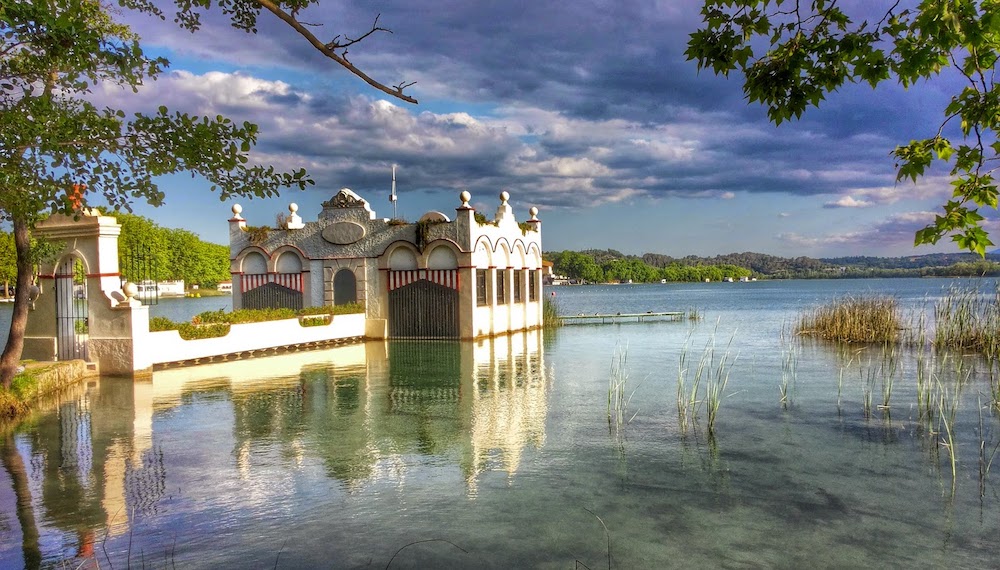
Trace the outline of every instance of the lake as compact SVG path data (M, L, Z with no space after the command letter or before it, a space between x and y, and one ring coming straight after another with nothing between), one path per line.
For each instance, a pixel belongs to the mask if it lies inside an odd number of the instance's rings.
M802 311L845 295L892 294L907 315L931 315L954 279L890 279L549 287L561 314L697 310L698 320L571 326L481 342L377 342L256 359L160 371L146 384L103 378L66 394L4 436L0 491L0 568L36 565L172 568L390 568L943 567L992 567L1000 554L1000 474L986 471L1000 441L1000 422L992 405L988 367L976 357L904 348L845 346L795 337L790 332ZM689 390L700 364L707 378L727 379L711 435L703 403L679 420L678 377ZM162 301L152 312L180 320L228 302L228 297ZM623 382L626 403L609 423L609 381ZM995 284L988 280L967 283L991 291Z

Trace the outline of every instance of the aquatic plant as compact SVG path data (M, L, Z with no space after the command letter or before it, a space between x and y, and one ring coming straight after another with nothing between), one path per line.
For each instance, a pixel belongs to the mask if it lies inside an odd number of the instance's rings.
M1000 285L991 294L983 293L977 285L951 287L946 295L934 305L935 320L934 343L937 347L976 351L989 358L1000 357Z
M781 378L779 385L779 401L783 409L787 409L791 401L791 389L794 385L797 375L797 369L798 355L797 348L792 343L785 333L785 328L783 325L781 336L782 351Z
M542 301L542 307L543 327L547 329L556 328L562 326L564 323L562 319L559 315L556 303L550 297L544 297Z
M894 342L898 339L902 324L895 297L878 295L876 296L848 296L814 309L810 312L801 316L795 332L801 335L811 335L826 339L850 342Z
M626 396L626 389L629 377L628 358L628 348L627 343L624 347L620 344L616 344L612 357L608 391L608 417L609 429L619 433L624 425L632 420L638 412L626 421L625 417L628 406L636 389Z
M688 354L690 335L685 342L678 361L677 390L676 396L678 415L678 424L682 432L686 432L687 427L696 423L699 409L704 403L707 417L707 429L710 436L714 434L715 425L732 369L738 356L732 358L732 344L735 336L734 332L723 354L717 358L715 344L715 334L709 339L693 373L690 369ZM704 384L704 393L700 390Z

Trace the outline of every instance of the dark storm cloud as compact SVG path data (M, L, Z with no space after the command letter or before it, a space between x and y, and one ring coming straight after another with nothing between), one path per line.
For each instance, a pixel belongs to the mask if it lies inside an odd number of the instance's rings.
M210 113L222 112L262 124L259 156L290 167L307 166L323 183L382 186L388 164L401 164L411 188L448 190L471 185L524 188L536 194L539 204L586 206L638 196L700 196L739 192L837 196L823 201L830 207L850 207L894 201L892 162L887 153L896 144L933 133L946 95L930 89L904 96L898 86L847 86L796 122L776 127L767 121L765 108L745 104L739 80L718 78L683 58L688 34L699 26L698 2L613 1L504 3L451 0L431 3L392 1L370 3L324 1L301 14L303 20L326 25L311 28L320 38L363 33L377 14L393 34L377 34L351 50L350 59L383 83L418 80L411 91L425 106L372 101L380 95L318 54L282 22L264 14L256 37L231 29L215 13L205 17L205 30L192 36L170 25L136 20L143 37L183 54L226 61L249 70L240 75L224 74L211 78L179 78L158 87L157 96ZM296 72L289 84L254 78L255 70L275 66ZM488 114L431 112L428 107L463 109L465 105L488 105Z

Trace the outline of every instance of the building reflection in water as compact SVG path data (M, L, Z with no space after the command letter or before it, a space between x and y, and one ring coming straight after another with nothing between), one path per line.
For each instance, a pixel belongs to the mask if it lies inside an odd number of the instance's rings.
M544 445L548 390L539 331L474 342L378 342L155 372L151 383L104 378L60 397L47 412L39 413L7 440L24 466L24 480L38 526L23 536L40 535L46 560L92 557L95 542L127 533L136 516L156 516L173 460L157 443L165 435L154 433L154 419L209 401L226 403L232 410L233 473L248 495L268 496L275 491L274 474L260 466L296 469L315 464L351 492L380 482L404 487L407 475L417 464L457 465L472 498L485 472L499 472L514 478L526 450ZM25 543L25 560L37 555L40 545Z
M23 563L27 568L51 561L92 558L96 541L121 535L128 531L130 519L138 515L154 514L164 491L165 472L162 458L152 446L150 405L151 385L122 379L94 379L48 402L16 431L4 438L4 468L12 486L30 501L30 506L18 503L18 510L31 512L32 516L20 516Z

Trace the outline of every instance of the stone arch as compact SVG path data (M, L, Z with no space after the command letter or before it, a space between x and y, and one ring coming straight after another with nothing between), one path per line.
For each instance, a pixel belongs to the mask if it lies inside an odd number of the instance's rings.
M458 266L458 258L454 249L450 245L444 244L433 247L427 256L426 263L427 269L456 269Z
M528 255L527 255L529 266L530 268L537 269L541 268L542 258L538 246L535 244L530 244L528 248Z
M493 256L494 266L499 267L507 268L511 267L511 249L509 244L505 239L501 239L496 244L494 249L495 255Z
M388 268L391 270L412 270L418 268L417 255L416 251L404 245L395 248L389 253L388 260Z
M290 250L287 250L278 254L274 262L275 272L288 274L295 273L301 273L303 268L302 260L298 253Z
M244 274L263 274L267 273L268 267L268 259L262 252L256 251L251 251L244 254L240 261L240 272Z
M526 262L526 256L524 248L523 243L519 242L516 242L514 247L512 264L513 262L513 267L522 268L527 267Z
M341 268L334 274L333 283L333 305L341 305L358 302L357 285L357 279L354 271L346 268Z

